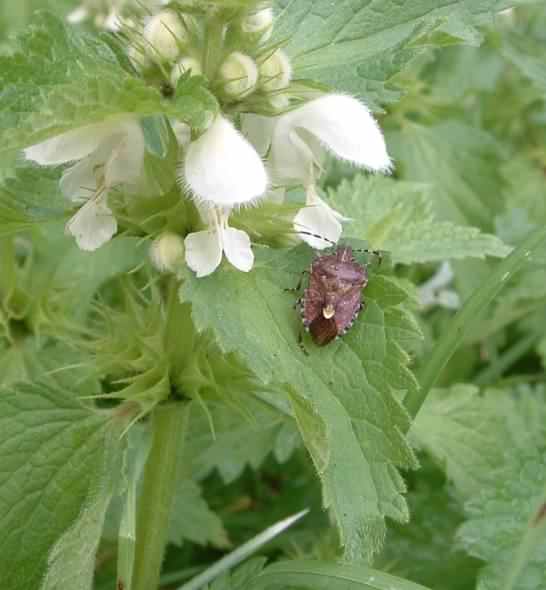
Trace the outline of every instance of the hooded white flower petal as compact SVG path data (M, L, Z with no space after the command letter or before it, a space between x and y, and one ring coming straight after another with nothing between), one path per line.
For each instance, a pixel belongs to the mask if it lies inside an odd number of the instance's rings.
M313 100L279 118L273 138L271 158L278 175L291 179L309 179L310 169L320 161L320 149L325 148L332 152L339 158L373 171L388 172L392 165L381 130L369 110L364 104L349 96L330 94Z
M250 238L246 232L234 228L226 227L222 233L223 250L229 262L236 268L244 272L248 272L252 269L254 262L254 255L251 248Z
M221 206L230 206L249 202L263 195L267 187L267 175L262 161L253 147L235 128L226 118L219 116L201 137L188 146L184 167L185 182L198 200Z
M222 246L220 236L218 232L214 230L207 230L189 234L184 240L185 248L185 259L188 266L191 270L195 272L198 278L210 275L220 265L222 258Z
M298 212L294 219L294 227L297 232L309 232L307 233L299 233L300 238L307 243L313 248L318 250L330 247L333 243L337 243L342 233L342 226L339 220L338 214L320 199L320 203L305 206Z
M88 155L97 149L101 143L111 135L116 132L116 122L107 122L86 126L72 130L60 135L29 147L24 150L25 157L30 160L34 161L41 165L57 165L68 162L78 160Z
M90 251L94 251L111 239L117 230L117 222L106 202L106 193L101 196L90 200L82 206L79 210L66 224L66 231L75 237L78 246L81 250Z

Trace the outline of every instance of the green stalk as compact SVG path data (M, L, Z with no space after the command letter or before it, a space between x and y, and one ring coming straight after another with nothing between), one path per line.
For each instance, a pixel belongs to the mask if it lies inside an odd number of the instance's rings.
M484 283L476 290L449 324L440 340L437 344L429 360L420 372L419 377L420 387L407 395L404 401L406 407L413 419L417 415L427 396L437 380L441 372L463 340L468 331L472 328L483 311L498 294L509 280L528 263L533 254L546 242L546 228L541 228L535 231L498 266Z
M158 405L152 414L152 446L144 470L142 493L138 503L137 512L135 562L132 590L155 590L159 587L162 562L166 545L169 519L179 467L182 458L183 446L187 428L188 414L188 406L180 403Z

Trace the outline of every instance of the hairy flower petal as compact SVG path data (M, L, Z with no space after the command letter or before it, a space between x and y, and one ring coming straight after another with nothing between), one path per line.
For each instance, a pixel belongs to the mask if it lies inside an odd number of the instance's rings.
M184 167L185 181L198 201L203 201L222 206L231 206L249 202L263 195L267 187L267 176L264 165L256 151L228 120L220 115L200 138L190 144L187 151Z
M356 99L343 95L332 94L320 97L280 117L276 126L273 138L271 153L272 166L277 176L291 180L307 181L311 180L313 165L320 162L321 150L327 149L340 159L346 160L358 166L374 171L388 172L391 167L391 162L381 130L367 107Z

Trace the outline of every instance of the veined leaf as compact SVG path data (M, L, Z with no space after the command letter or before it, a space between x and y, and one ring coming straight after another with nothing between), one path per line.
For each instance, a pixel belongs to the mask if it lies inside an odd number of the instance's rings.
M334 208L350 219L344 232L347 236L366 240L373 248L389 251L394 262L406 264L437 261L455 258L495 256L504 257L510 252L510 248L506 246L495 236L481 233L477 228L461 226L450 222L440 222L435 219L432 187L416 183L397 181L388 178L359 175L348 181L343 181L335 191L331 191L329 200Z
M0 568L2 572L2 585L5 590L27 590L31 588L50 590L66 587L82 590L91 590L96 551L107 505L116 487L121 465L123 442L119 437L125 425L109 412L94 412L82 406L71 393L42 384L29 384L3 390L0 399L0 421L2 441L0 448L0 465L2 497L0 504L0 522L5 533L0 542Z
M205 279L198 279L187 273L181 292L181 299L192 302L192 314L198 330L212 330L223 352L236 351L262 381L286 384L300 430L322 480L325 505L331 509L339 527L347 559L358 559L379 550L385 533L384 516L404 521L409 517L403 497L404 484L395 467L414 467L415 459L402 433L408 426L407 415L393 393L398 390L406 391L417 385L407 366L409 359L404 349L407 342L397 336L405 330L418 338L418 330L402 307L386 299L370 300L367 310L344 339L321 349L305 341L311 352L307 356L297 344L301 323L293 309L293 297L284 291L298 282L299 274L309 265L310 253L306 247L287 251L259 250L254 270L246 275L226 266Z
M103 121L108 118L129 114L143 118L160 113L176 118L189 124L196 129L206 128L217 111L217 102L204 86L204 78L189 77L178 84L174 99L163 99L159 90L148 85L141 79L123 69L110 45L101 39L70 28L48 13L40 13L26 32L20 34L13 55L0 56L0 109L4 115L0 135L2 142L1 151L23 148L70 130Z

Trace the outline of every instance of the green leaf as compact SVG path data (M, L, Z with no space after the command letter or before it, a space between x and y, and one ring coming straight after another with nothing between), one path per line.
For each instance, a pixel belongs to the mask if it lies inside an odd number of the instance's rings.
M409 476L407 500L410 508L411 520L408 525L390 523L385 549L375 564L378 569L384 569L392 573L437 590L468 590L475 587L477 573L481 562L468 556L462 549L457 549L454 545L456 531L464 519L461 507L445 484L445 478L440 470L432 465L424 456L419 470Z
M384 0L380 3L361 0L353 1L345 0L333 3L329 0L276 0L279 12L274 31L279 40L287 40L286 49L291 56L297 76L322 82L343 91L363 95L376 106L380 103L397 99L400 95L388 88L388 84L394 76L404 70L423 50L425 45L446 45L462 39L476 44L480 37L471 24L483 19L497 4L496 0L469 1L465 0L420 0L412 3Z
M293 308L294 297L284 291L298 282L299 275L310 263L310 251L303 247L288 251L258 250L255 267L251 273L243 274L225 265L210 277L199 279L188 273L181 290L182 300L191 301L193 318L198 330L212 330L223 352L236 351L262 381L287 384L302 435L322 480L325 505L331 509L340 530L347 558L354 559L378 551L385 533L384 515L403 521L409 516L401 493L404 489L403 481L395 468L415 466L415 459L401 432L409 427L406 414L394 395L394 391L406 391L417 385L407 366L409 359L404 349L408 341L417 339L419 332L403 307L370 299L367 310L344 339L319 349L306 340L309 356L297 345L301 324Z
M322 590L428 590L423 586L412 582L377 570L361 566L336 564L319 561L296 561L277 562L267 567L253 582L250 587L251 590L266 590L272 588Z
M450 222L440 222L435 219L432 187L416 183L396 181L389 178L359 175L350 180L344 180L335 191L330 191L330 202L334 208L350 219L344 233L349 237L364 239L374 248L389 251L394 262L405 264L439 261L456 258L495 256L504 257L511 251L496 236L481 233L477 228L456 225Z
M546 448L542 447L522 449L516 447L508 448L506 465L491 474L490 485L465 505L465 510L468 520L459 530L460 540L468 552L488 563L480 572L478 590L538 590L546 585L546 528L545 523L546 477Z
M499 145L492 136L478 127L448 119L431 126L426 126L410 121L405 121L402 130L387 134L387 142L395 160L397 172L402 179L430 184L433 191L435 213L440 214L442 220L450 220L460 224L475 226L485 231L492 231L494 216L502 210L502 201L499 197L502 186L499 170L502 155Z
M2 501L0 505L0 522L5 533L0 542L0 565L3 587L7 590L49 589L67 587L79 590L90 590L95 562L94 558L107 505L116 487L124 444L120 437L124 424L109 412L99 412L83 407L70 392L52 388L44 384L31 384L3 390L0 400L0 431L3 435L0 450Z
M454 484L463 497L467 498L479 492L489 477L489 473L496 468L502 459L503 447L500 443L505 433L505 424L503 418L496 412L493 400L480 397L478 388L469 385L458 385L444 390L436 389L431 392L412 426L411 433L418 445L426 449L429 454L445 468L447 476Z
M171 511L171 518L169 524L169 542L174 544L181 545L184 539L200 545L210 544L219 548L227 548L230 544L227 534L218 515L213 512L202 497L200 488L192 479L181 478L177 485Z
M1 133L3 150L20 149L73 129L100 122L108 118L130 114L136 118L162 114L184 121L196 129L205 129L219 109L216 100L205 88L203 78L189 77L178 84L175 99L163 99L159 90L124 70L111 46L106 41L107 37L99 38L81 32L67 26L48 13L40 13L26 32L19 35L13 55L0 56L0 86L6 90L0 95L0 107L4 118Z

